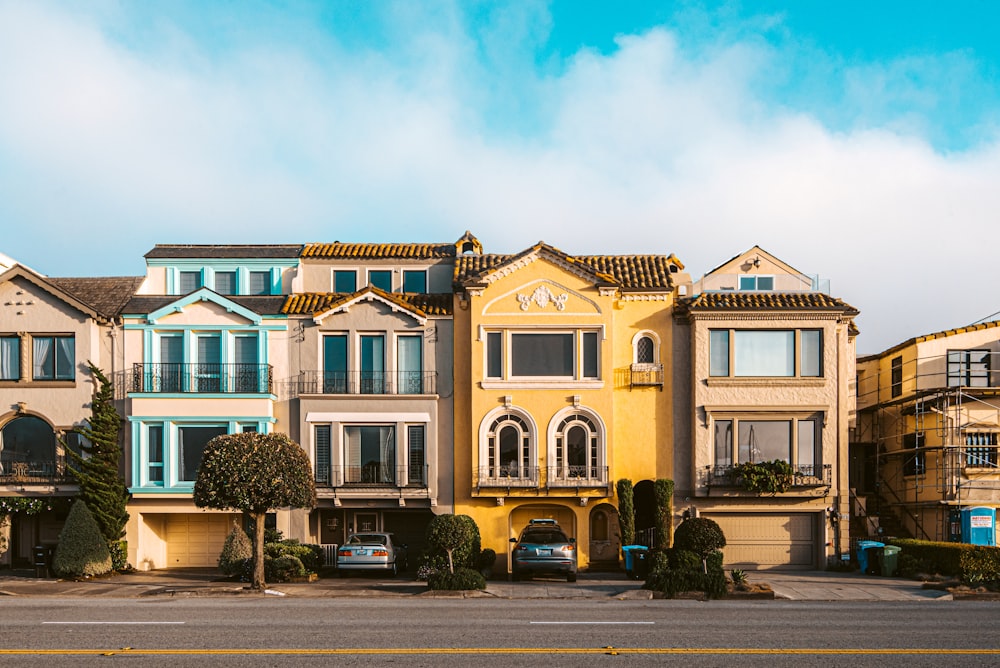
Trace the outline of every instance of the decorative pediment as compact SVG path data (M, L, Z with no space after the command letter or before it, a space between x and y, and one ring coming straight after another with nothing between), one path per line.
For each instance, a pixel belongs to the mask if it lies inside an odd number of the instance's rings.
M594 300L580 292L550 279L539 279L521 285L494 298L484 305L482 313L494 315L506 314L595 315L602 313L602 307Z
M159 321L171 315L184 312L184 310L192 305L205 302L217 305L228 313L232 313L244 318L256 325L260 325L263 319L261 315L207 288L202 288L196 291L178 299L148 314L147 319L150 324L155 324Z

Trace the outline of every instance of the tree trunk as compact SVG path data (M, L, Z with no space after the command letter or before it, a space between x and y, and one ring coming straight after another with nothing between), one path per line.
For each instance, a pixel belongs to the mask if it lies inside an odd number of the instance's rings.
M265 589L264 556L265 513L252 513L255 523L254 550L254 561L252 583L251 587L255 590Z

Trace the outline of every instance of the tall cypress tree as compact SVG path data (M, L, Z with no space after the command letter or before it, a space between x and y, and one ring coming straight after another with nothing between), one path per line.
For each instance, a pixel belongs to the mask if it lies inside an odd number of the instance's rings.
M76 428L73 432L81 435L87 440L81 447L84 457L67 448L71 462L69 470L79 483L80 491L79 498L85 501L106 540L110 543L120 540L125 535L125 526L129 517L126 508L129 496L125 482L120 473L121 450L119 444L121 419L113 404L113 387L109 380L99 368L88 361L89 369L99 384L92 401L92 414L88 426Z

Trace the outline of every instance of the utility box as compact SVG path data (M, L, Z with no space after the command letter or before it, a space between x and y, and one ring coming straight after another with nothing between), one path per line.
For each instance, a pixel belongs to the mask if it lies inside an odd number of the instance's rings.
M996 509L987 507L973 507L961 509L961 520L962 542L975 545L996 546Z

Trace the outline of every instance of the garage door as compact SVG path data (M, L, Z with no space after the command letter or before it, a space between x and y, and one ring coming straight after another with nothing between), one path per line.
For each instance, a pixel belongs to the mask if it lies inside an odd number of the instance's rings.
M226 537L233 526L233 515L199 513L197 514L174 514L169 516L167 522L167 567L216 567Z
M726 568L751 568L755 569L788 568L810 569L816 566L816 515L809 513L775 514L704 514L719 524L728 542L724 551Z
M511 514L511 528L513 537L518 536L523 528L528 524L531 519L554 519L570 537L576 537L575 517L572 510L560 506L551 505L545 506L520 507L513 510Z

